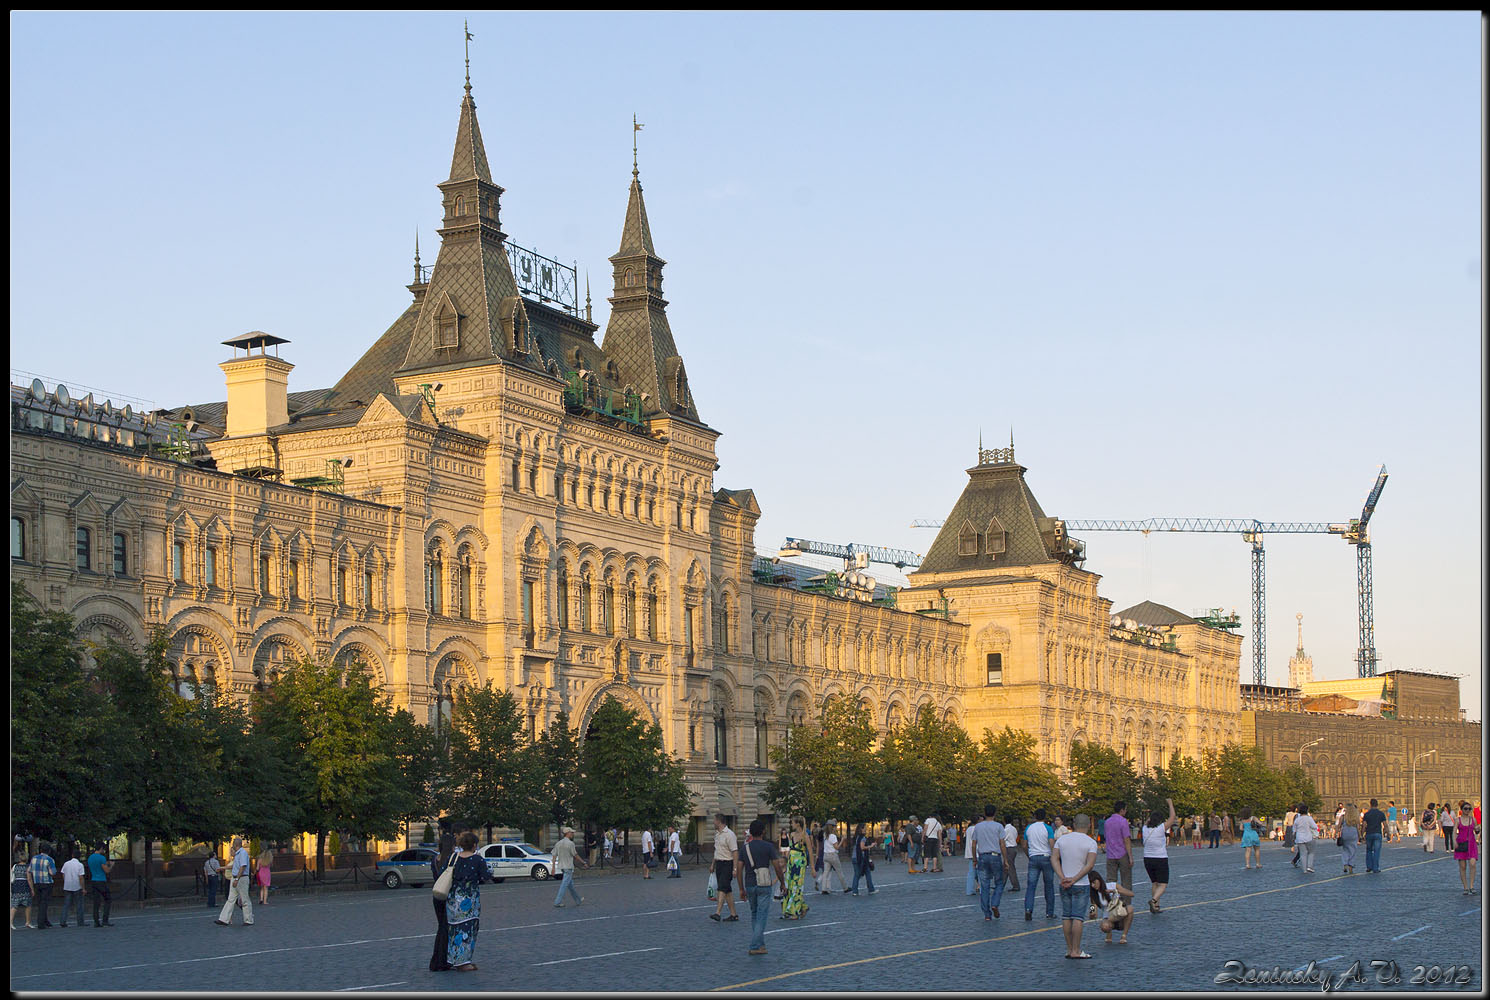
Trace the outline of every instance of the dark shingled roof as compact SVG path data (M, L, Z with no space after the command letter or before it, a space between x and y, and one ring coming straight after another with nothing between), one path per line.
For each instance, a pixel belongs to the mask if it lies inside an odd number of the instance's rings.
M393 397L397 393L392 376L402 363L408 351L409 342L419 311L417 300L407 308L381 336L324 396L317 408L342 407L356 403L369 404L381 391Z
M1049 530L1049 521L1024 479L1025 468L1012 461L994 465L983 465L968 470L969 481L930 548L918 571L925 573L1035 565L1061 561L1051 555L1041 530ZM991 556L986 550L989 527L996 516L1005 533L1005 551ZM979 536L975 555L959 555L959 535L965 523L970 523Z
M1159 626L1197 624L1195 619L1167 606L1149 601L1144 601L1127 609L1114 613L1114 616L1124 619L1131 619L1142 625Z

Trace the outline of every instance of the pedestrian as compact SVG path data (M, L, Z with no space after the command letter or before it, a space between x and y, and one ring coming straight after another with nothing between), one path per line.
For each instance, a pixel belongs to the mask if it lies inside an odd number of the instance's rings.
M210 848L203 867L203 873L209 908L215 908L222 866L217 856L215 846Z
M450 890L445 902L448 928L447 961L456 971L468 972L478 970L472 960L480 923L480 899L479 884L494 881L484 858L474 852L479 841L474 831L468 830L461 833L457 839L459 849L450 864L453 871Z
M1380 862L1383 837L1383 826L1389 822L1388 815L1383 813L1377 806L1377 800L1373 798L1370 802L1370 807L1361 818L1361 832L1364 836L1367 868L1368 873L1380 873Z
M923 825L923 855L925 859L924 868L926 872L941 873L941 843L942 825L936 816L932 815L927 817Z
M573 886L574 866L577 862L589 868L592 864L580 856L573 842L574 831L572 827L564 826L561 832L561 837L552 852L556 872L560 878L560 884L553 906L563 907L566 892L574 898L576 906L581 905L584 899Z
M972 852L972 840L970 835L971 827L977 821L973 821L967 824L967 832L963 835L964 856L968 863L965 885L965 895L978 895L977 859Z
M827 894L831 892L831 878L836 873L844 892L848 891L847 882L841 870L838 852L839 838L836 832L836 823L830 821L823 827L822 866L822 873L819 885L820 893Z
M1025 901L1025 921L1032 921L1036 883L1043 880L1046 918L1055 918L1054 872L1051 861L1051 845L1050 828L1045 822L1045 808L1037 808L1034 812L1034 820L1026 827L1024 835L1027 858Z
M599 855L600 847L598 838L594 828L587 825L585 840L585 851L587 860L590 865L594 865L600 860Z
M1006 872L1006 880L1008 888L1017 893L1020 889L1017 873L1017 864L1020 824L1020 818L1011 810L1005 810L1002 819L1004 827L1003 835L1009 861Z
M1221 819L1218 813L1212 812L1209 817L1207 829L1208 842L1208 848L1217 848L1220 846L1221 824Z
M1124 800L1116 800L1112 813L1104 824L1106 867L1107 881L1117 882L1132 890L1132 860L1130 847L1131 827L1126 817L1127 805Z
M432 903L437 922L437 931L433 949L429 964L429 970L433 972L448 971L452 968L448 959L448 935L449 927L446 910L446 900L432 894ZM437 856L431 863L431 869L434 880L438 883L439 878L454 859L455 849L454 839L448 831L441 833Z
M603 855L604 859L607 863L611 860L614 848L614 838L612 830L606 830L604 836Z
M1478 843L1480 831L1468 802L1461 803L1456 825L1456 833L1454 857L1458 860L1464 895L1472 895L1476 890L1475 864L1478 858Z
M1386 843L1397 843L1400 839L1398 817L1398 810L1393 799L1389 800L1386 815ZM1376 804L1373 799L1373 806Z
M1193 849L1200 849L1202 845L1202 834L1204 822L1203 818L1199 813L1191 817L1191 840Z
M230 926L233 912L237 908L243 908L243 926L251 926L254 922L251 891L249 887L250 873L250 863L249 852L241 837L234 837L230 846L231 855L229 879L229 888L226 901L215 923L224 926Z
M1121 931L1120 944L1126 944L1128 931L1134 915L1131 903L1133 892L1119 884L1108 885L1096 871L1089 873L1089 903L1088 916L1095 910L1100 916L1100 929L1104 932L1106 943L1112 943L1111 934L1115 928Z
M1454 849L1454 821L1449 802L1440 803L1440 812L1438 818L1439 831L1445 841L1445 853L1452 853Z
M1306 804L1300 804L1295 822L1295 843L1298 849L1298 860L1302 865L1306 873L1312 873L1314 843L1318 833L1318 827Z
M14 922L19 911L23 921L22 928L33 928L27 915L32 904L31 885L29 878L29 868L24 845L13 846L13 860L11 890L11 927L18 930Z
M824 856L825 836L821 824L817 821L813 821L810 828L810 835L814 841L815 851L815 863L813 871L814 889L819 889L825 864Z
M747 829L747 838L742 850L737 851L734 863L743 894L748 899L752 916L752 934L748 951L751 956L767 954L764 937L770 906L773 883L782 879L783 862L778 847L764 836L765 828L764 820L758 817L752 821Z
M1284 846L1291 849L1295 849L1295 839L1294 824L1297 817L1297 811L1291 806L1285 813L1284 822L1283 842ZM1296 849L1291 863L1297 866L1298 858Z
M62 927L68 926L68 912L74 909L78 928L84 926L84 897L82 881L85 873L85 866L77 856L77 849L75 845L68 850L68 860L63 863L61 870L63 885Z
M1240 812L1241 830L1241 843L1244 860L1244 868L1249 870L1255 867L1261 869L1260 838L1258 830L1258 822L1252 815L1251 808L1247 807Z
M1429 802L1423 813L1420 826L1422 835L1422 846L1424 851L1430 854L1434 853L1437 836L1437 818L1436 803Z
M86 861L88 871L92 900L93 923L95 927L106 926L113 926L110 921L111 905L111 893L108 884L108 875L115 863L106 856L106 844L100 843ZM102 918L100 921L100 904L102 904Z
M868 894L873 894L877 891L874 887L871 873L874 867L871 855L872 842L866 831L865 823L859 823L854 831L853 844L854 879L850 891L852 895L859 896L858 884L861 877L866 881Z
M45 929L52 926L47 911L53 883L56 875L56 867L54 859L49 855L50 845L44 842L38 844L36 852L29 861L28 870L32 900L31 907L34 917L33 923L39 929Z
M1167 798L1168 816L1156 809L1151 811L1148 821L1141 829L1144 867L1151 885L1151 898L1148 905L1151 913L1161 913L1160 900L1169 882L1169 863L1167 851L1167 832L1177 819L1171 799Z
M738 839L734 832L727 826L725 813L715 813L714 863L717 886L716 911L709 917L716 921L738 921L739 917L736 911L732 893L732 878L739 858ZM727 903L730 915L726 918L721 918L721 910Z
M261 906L267 906L272 874L272 862L273 854L271 849L266 847L260 854L256 860L257 866L255 877L259 890L259 901Z
M923 839L923 827L916 816L912 815L909 820L907 828L907 837L909 844L907 874L920 873L921 869L917 869L917 863L922 859Z
M653 857L654 841L652 832L648 829L643 831L642 840L643 879L651 879L650 871L655 864Z
M812 870L814 845L801 820L793 820L789 836L788 851L785 864L785 885L782 903L782 919L800 919L810 908L805 899L806 873Z
M980 905L987 922L1000 916L998 906L1003 894L1005 883L1003 868L1009 861L1003 833L1003 825L995 819L995 811L993 805L985 805L982 821L975 825L969 834L973 852L978 861L980 886Z
M1081 937L1090 897L1089 876L1093 871L1097 856L1097 843L1087 834L1091 824L1090 816L1079 814L1074 817L1073 829L1059 837L1052 855L1052 863L1061 888L1063 927L1067 959L1090 959L1090 955L1081 949Z
M682 855L680 838L675 824L669 824L667 847L669 858L669 878L681 878L681 861Z
M1362 819L1355 806L1352 804L1347 806L1338 826L1336 842L1341 849L1341 861L1344 874L1353 874L1358 847L1362 836L1361 829ZM1368 843L1367 858L1369 872L1371 857L1371 851Z
M1056 816L1055 826L1051 840L1052 846L1054 846L1064 834L1070 832L1070 816L1063 814Z
M893 862L893 834L890 828L886 827L882 842L882 846L885 859L888 865Z

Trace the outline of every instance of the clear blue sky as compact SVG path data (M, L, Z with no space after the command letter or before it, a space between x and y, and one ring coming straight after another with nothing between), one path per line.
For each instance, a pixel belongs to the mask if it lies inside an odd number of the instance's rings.
M1015 431L1018 455L1046 512L1065 517L1221 516L1340 521L1357 514L1380 462L1392 473L1374 522L1377 645L1383 665L1465 674L1463 702L1478 719L1482 657L1482 73L1477 14L771 14L484 14L472 18L472 79L493 177L505 187L503 223L513 240L591 271L603 323L608 255L617 248L630 169L631 114L643 121L641 166L655 242L667 265L671 321L703 418L721 431L719 486L755 488L764 510L756 545L769 554L786 535L927 550L933 537L910 520L945 516L963 487L981 429L991 447ZM11 15L12 368L168 404L223 399L220 340L254 328L290 338L291 390L329 386L405 307L414 229L422 230L429 264L462 90L460 14L170 15ZM1284 683L1299 611L1318 677L1353 676L1357 641L1354 552L1335 536L1269 538L1270 681ZM1249 608L1249 549L1238 537L1088 535L1090 568L1118 609L1147 598L1180 608Z

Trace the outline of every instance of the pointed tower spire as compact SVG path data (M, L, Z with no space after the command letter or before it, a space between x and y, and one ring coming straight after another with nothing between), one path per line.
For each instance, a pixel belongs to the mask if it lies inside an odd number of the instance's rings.
M675 414L699 420L688 384L685 369L676 347L665 310L667 303L662 297L662 271L666 262L655 254L636 164L634 139L633 172L620 247L612 257L614 289L609 301L612 305L602 346L604 351L619 364L624 380L643 396L643 412L647 414ZM633 119L633 133L644 127Z
M1304 648L1302 638L1302 613L1297 613L1298 627L1298 637L1297 654L1300 658L1304 656Z
M419 244L419 236L417 226L414 254L414 283L418 284L422 283L422 273Z

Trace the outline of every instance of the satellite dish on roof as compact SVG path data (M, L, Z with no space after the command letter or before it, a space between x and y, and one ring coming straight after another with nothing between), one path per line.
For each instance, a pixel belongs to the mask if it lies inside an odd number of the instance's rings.
M67 406L71 403L70 396L65 385L58 383L54 392L54 397L59 405L63 406Z
M46 394L44 384L39 378L35 378L31 384L29 390L29 398L36 399L44 398Z

